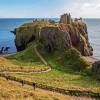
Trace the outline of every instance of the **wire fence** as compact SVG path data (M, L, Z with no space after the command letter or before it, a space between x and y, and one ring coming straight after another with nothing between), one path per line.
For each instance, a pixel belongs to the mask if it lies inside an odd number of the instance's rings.
M92 98L91 99L86 99L88 100L100 100L100 93L95 93L91 91L86 91L72 90L69 89L65 90L67 89L58 88L46 85L42 84L36 83L36 87L39 88L50 91L60 93L65 95L69 95L77 99L74 100L83 100L83 99L78 99L80 98L84 98L84 97L88 98ZM21 83L23 81L25 82L23 83L31 86L33 86L33 83L25 80L19 79L21 78L17 78L13 76L9 76L3 73L0 73L1 78L2 77L5 77L6 79L16 81ZM85 100L87 100L85 99L84 99Z

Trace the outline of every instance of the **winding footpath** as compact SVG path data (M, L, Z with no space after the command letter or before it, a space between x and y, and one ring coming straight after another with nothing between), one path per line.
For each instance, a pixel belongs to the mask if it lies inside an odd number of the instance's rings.
M36 45L34 45L34 49L36 54L45 65L49 67L45 69L41 69L40 71L34 71L24 72L26 71L23 72L19 71L21 72L17 72L15 71L16 72L10 71L2 71L4 72L1 71L0 73L4 73L15 74L34 74L45 73L51 71L51 68L43 57L41 56L36 47ZM9 54L7 55L3 55L0 57L3 57L12 55L14 54ZM15 54L17 53L13 53Z
M66 98L66 100L73 100L70 96L61 94L59 93L46 90L38 88L36 88L35 90L32 88L34 87L26 84L25 83L23 87L22 84L16 81L12 81L12 80L7 81L6 78L0 77L0 80L3 80L11 84L17 85L18 86L22 86L22 89L24 87L25 88L32 89L30 90L41 92L42 93L43 92L44 93L45 92L51 95L53 95L62 96ZM64 100L65 100L65 99L64 98Z
M48 94L52 94L66 97L66 100L96 100L98 99L93 99L90 97L85 97L81 96L83 97L79 96L75 96L67 95L60 93L47 90L39 88L36 88L35 92L36 91L43 92L47 92ZM6 80L7 82L13 84L17 85L22 86L22 83L12 80L8 79L10 80L7 81L6 78L2 77L0 77L1 80ZM25 89L26 88L29 88L34 90L32 85L24 84Z
M51 71L51 67L50 66L42 56L41 56L36 47L36 44L34 47L35 52L42 62L47 66L48 66L48 70L44 71L47 72Z
M48 68L44 70L43 69L40 71L34 72L28 71L30 72L13 72L9 71L8 73L8 71L0 72L0 73L4 73L15 74L30 74L41 73L45 73L51 71L51 68L43 57L41 56L36 47L36 45L34 45L34 49L36 54L47 67L48 65ZM95 99L91 99L91 96L90 98L88 97L84 97L70 96L72 95L68 96L68 94L67 97L71 98L71 100L97 100ZM59 93L46 90L38 88L37 89L37 90L42 92L43 91L54 94L57 94L65 96L67 96L64 94L61 94ZM11 80L7 81L14 84L21 84L21 83ZM29 85L25 85L25 87L30 88L32 89L33 87ZM8 55L13 55L13 54L9 54L7 55L3 55L0 57L10 56ZM5 79L4 77L0 77L0 79L6 80ZM89 59L87 59L84 57L87 61ZM15 54L17 53L13 53ZM92 62L94 62L93 60ZM67 100L67 98L65 99ZM90 62L91 62L91 61L90 60Z

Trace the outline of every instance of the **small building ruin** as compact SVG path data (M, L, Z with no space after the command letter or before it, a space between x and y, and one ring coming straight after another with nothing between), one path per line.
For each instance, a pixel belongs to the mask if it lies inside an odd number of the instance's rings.
M67 13L62 15L61 14L60 23L69 24L70 24L72 19L70 13L68 15Z

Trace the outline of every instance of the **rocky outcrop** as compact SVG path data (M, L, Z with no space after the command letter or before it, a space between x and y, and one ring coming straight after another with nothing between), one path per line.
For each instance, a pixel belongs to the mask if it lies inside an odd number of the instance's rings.
M1 54L3 53L4 47L2 47L0 51L0 55Z
M67 50L71 48L71 47L75 47L76 48L80 51L82 55L87 56L89 56L93 54L92 52L93 50L89 43L88 39L88 35L87 30L85 23L81 22L75 22L69 25L63 24L58 24L58 26L51 26L43 27L41 31L40 40L44 47L45 48L49 51L53 51L62 49L66 51Z
M53 24L49 22L45 21L39 21L35 22L29 23L23 25L20 27L16 29L16 33L15 33L16 35L15 44L17 48L18 51L24 50L27 45L27 44L36 39L39 40L42 45L45 49L46 50L50 52L52 52L56 50L64 50L66 51L72 47L74 47L79 51L80 51L82 55L87 56L93 55L92 54L92 52L93 50L89 43L88 38L87 28L85 23L81 21L75 22L72 23L67 25L68 24L58 23L53 23Z
M100 61L97 61L93 63L92 68L92 72L97 73L95 74L100 74Z
M82 55L87 56L93 55L92 51L93 51L92 47L91 47L89 42L88 39L88 34L86 24L84 22L78 21L80 22L75 22L71 24L73 25L69 25L69 32L71 39L72 43L72 47L73 46L78 49L81 53Z
M48 27L43 27L41 31L40 37L40 41L43 45L46 50L50 52L53 51L62 49L65 50L69 50L67 49L71 48L72 44L70 36L67 30L67 29L62 30L64 29L60 29L60 27L55 27L57 26L53 27L55 26L46 26Z
M13 32L15 36L17 28L15 28L14 31L10 31L12 34Z

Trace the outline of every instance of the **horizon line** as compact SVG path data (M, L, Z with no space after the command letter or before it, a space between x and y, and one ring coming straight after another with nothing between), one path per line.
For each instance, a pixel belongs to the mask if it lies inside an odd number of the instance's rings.
M40 17L42 18L35 17L37 18L33 17L34 18L30 17L6 17L2 18L2 16L0 19L27 19L25 18L30 19L51 19L49 18L54 19L61 19L59 18L55 18L57 17L52 18L54 17L50 17L48 18L49 17L46 18L42 17L44 18ZM100 19L100 18L81 18L84 19ZM76 18L71 18L74 19Z

